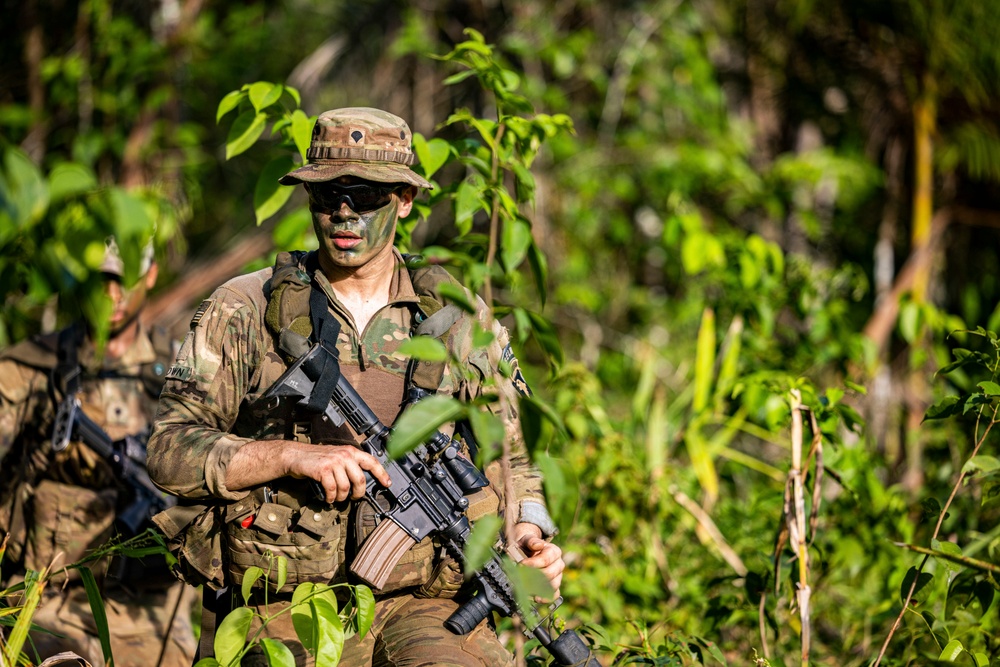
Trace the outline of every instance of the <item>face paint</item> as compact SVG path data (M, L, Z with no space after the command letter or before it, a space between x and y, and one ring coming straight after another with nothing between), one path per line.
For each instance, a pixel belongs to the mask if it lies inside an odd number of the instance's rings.
M335 267L354 268L365 265L391 244L394 238L399 199L394 194L392 200L381 208L360 214L356 213L343 203L339 210L334 211L311 207L314 231L318 239L321 256L325 256Z

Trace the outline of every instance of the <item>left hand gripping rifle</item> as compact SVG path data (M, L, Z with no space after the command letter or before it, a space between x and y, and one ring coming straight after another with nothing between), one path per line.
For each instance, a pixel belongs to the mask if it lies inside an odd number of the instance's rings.
M65 449L71 440L77 439L83 442L107 462L118 479L125 483L132 493L132 500L115 518L125 537L133 537L142 531L152 516L176 504L176 498L166 494L153 484L146 469L146 441L148 433L130 435L120 440L115 441L81 409L79 398L71 392L59 405L53 429L52 450L57 452Z
M465 548L472 527L465 512L469 504L466 495L490 484L480 471L460 453L458 442L438 431L420 446L396 460L389 458L386 447L391 430L382 423L340 371L336 353L318 342L295 361L264 395L265 400L292 399L301 407L321 412L337 427L347 422L353 431L365 439L359 447L377 459L389 475L393 485L387 489L366 471L366 498L384 519L365 541L351 567L352 572L377 588L382 587L402 555L419 540L431 534L436 535L452 557L465 567ZM569 629L553 640L536 608L520 604L514 594L513 585L502 567L500 554L494 548L491 559L472 577L477 591L448 618L444 625L455 634L467 634L492 612L521 617L526 635L536 637L561 665L601 666L579 635ZM420 400L427 392L410 386L407 405ZM322 488L316 483L318 495L325 498Z

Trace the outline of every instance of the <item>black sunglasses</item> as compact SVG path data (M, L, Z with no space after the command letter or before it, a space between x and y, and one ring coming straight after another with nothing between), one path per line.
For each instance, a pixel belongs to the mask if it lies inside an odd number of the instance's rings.
M311 204L325 210L339 210L342 204L346 202L349 208L358 213L373 211L387 205L391 200L392 194L404 186L397 184L377 184L367 182L347 185L330 182L310 183L306 185Z

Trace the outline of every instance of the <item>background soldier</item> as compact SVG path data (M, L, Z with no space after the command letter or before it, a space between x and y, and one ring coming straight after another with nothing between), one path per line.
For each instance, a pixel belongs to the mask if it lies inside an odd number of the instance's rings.
M110 337L102 357L98 357L86 325L80 322L60 332L25 341L0 353L0 462L4 471L0 484L0 532L11 533L4 564L4 577L21 577L25 568L38 571L50 565L55 569L76 562L114 536L116 515L133 500L133 492L114 471L111 465L74 435L63 449L53 442L53 427L59 407L68 394L78 396L81 410L114 441L148 433L165 372L172 360L175 348L165 331L148 331L138 320L149 290L156 283L157 267L150 247L143 260L139 282L129 290L121 284L124 268L113 239L109 240L102 269L113 308L110 318ZM146 567L134 561L114 564L114 576L107 576L107 561L92 566L99 580L104 579L104 597L115 661L117 666L189 665L196 649L190 622L191 592L170 577L164 564L157 569L150 558ZM64 636L32 631L31 639L41 658L71 650L96 665L105 663L90 606L77 572L70 570L55 575L33 620L38 626Z
M406 390L408 359L396 352L428 310L442 308L434 287L452 279L443 268L409 270L392 243L398 218L409 214L417 188L431 185L408 167L414 162L409 126L401 119L378 109L352 108L324 112L315 125L307 164L282 178L281 183L306 185L319 251L280 254L275 267L239 277L220 287L198 309L165 386L149 448L150 473L156 483L175 494L206 503L205 513L181 531L175 521L159 522L179 547L182 570L194 581L208 581L211 588L238 587L249 566L269 568L268 553L288 557L288 584L268 597L267 616L288 607L293 586L304 581L344 583L352 557L375 524L375 514L363 498L366 471L385 485L389 477L375 458L360 450L351 430L261 399L294 354L280 344L290 332L312 336L315 319L335 328L341 371L385 425L394 423ZM375 623L367 638L348 640L341 662L346 665L502 665L512 660L486 621L465 637L453 635L442 624L459 604L453 600L463 576L432 539L425 538L406 553L377 595ZM429 390L469 400L488 390L505 394L503 419L513 447L514 498L504 498L497 462L486 469L492 484L471 498L470 519L500 511L517 513L516 539L528 556L523 564L542 569L557 590L564 566L560 549L544 539L556 531L544 507L540 478L528 460L520 436L515 385L497 371L504 354L517 372L505 331L496 323L494 344L482 352L470 345L475 316L458 316L442 338L458 360L425 373L436 378ZM297 640L289 614L282 614L265 634L288 643L301 665L312 661ZM211 650L211 627L203 630L202 658ZM311 480L321 483L326 503L315 497ZM257 592L251 603L264 613L264 596ZM222 539L212 541L220 522ZM484 303L478 321L487 322Z

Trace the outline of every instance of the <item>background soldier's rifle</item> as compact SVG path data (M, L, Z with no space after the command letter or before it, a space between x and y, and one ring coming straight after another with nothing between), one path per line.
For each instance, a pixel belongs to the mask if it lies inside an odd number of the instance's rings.
M433 533L440 539L451 556L464 566L466 544L472 527L465 512L469 503L465 495L490 483L470 461L461 455L456 441L438 431L425 443L397 460L390 459L385 448L390 432L340 372L336 352L318 342L295 361L265 394L264 400L293 399L302 409L317 406L336 427L346 423L364 440L360 447L379 461L392 480L392 486L386 489L366 471L366 498L384 519L366 540L351 566L352 572L377 588L383 585L400 557L419 540ZM536 637L561 665L601 666L578 634L569 629L553 640L536 608L519 604L512 583L502 568L500 556L494 548L492 556L473 576L476 592L448 618L444 625L455 634L467 634L493 611L505 616L517 615L522 620L526 635ZM427 393L411 385L407 404L420 400ZM316 490L322 499L326 497L321 487ZM380 504L379 499L386 501L387 509Z
M176 504L176 499L159 490L150 480L146 467L146 433L127 436L121 440L115 441L81 409L79 400L75 394L69 394L59 405L53 429L52 444L53 451L60 451L66 448L71 440L80 440L93 450L108 463L117 477L128 487L132 494L131 502L116 516L116 521L126 538L134 537L144 529L152 516Z

